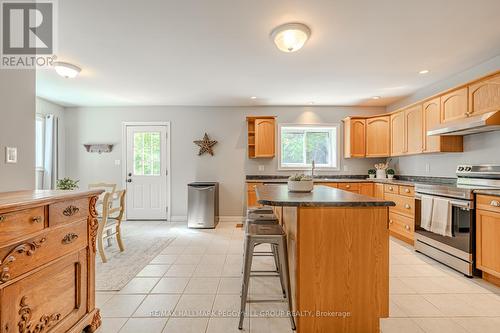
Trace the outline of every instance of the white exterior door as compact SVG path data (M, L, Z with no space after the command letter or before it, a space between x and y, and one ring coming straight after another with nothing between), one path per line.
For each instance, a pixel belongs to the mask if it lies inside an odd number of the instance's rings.
M126 207L127 219L136 220L167 220L167 126L132 126L126 125L126 178L127 200Z

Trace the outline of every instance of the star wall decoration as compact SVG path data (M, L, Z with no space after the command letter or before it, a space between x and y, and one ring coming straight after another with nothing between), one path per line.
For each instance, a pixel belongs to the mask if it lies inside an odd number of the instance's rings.
M207 133L206 132L202 140L198 140L194 141L193 142L200 147L198 154L198 156L205 154L203 153L208 153L212 156L214 156L214 153L212 147L218 142L215 140L210 140L210 139Z

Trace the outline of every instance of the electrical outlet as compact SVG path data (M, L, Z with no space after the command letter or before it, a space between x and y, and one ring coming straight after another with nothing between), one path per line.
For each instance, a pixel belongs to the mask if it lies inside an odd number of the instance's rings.
M258 168L259 171L264 171L265 170L265 166L263 165L259 165Z
M426 173L429 173L430 171L430 164L428 163L426 163L425 167Z

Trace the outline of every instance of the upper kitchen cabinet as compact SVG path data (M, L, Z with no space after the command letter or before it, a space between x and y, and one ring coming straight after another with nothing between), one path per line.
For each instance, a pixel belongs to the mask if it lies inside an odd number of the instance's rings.
M275 143L276 121L274 116L258 116L254 117L247 117L248 141L248 158L273 158L275 155Z
M406 131L405 112L401 111L391 114L390 119L391 139L390 137L391 143L391 156L397 156L402 155L406 153Z
M463 152L463 136L428 136L427 131L439 125L441 121L441 109L440 98L438 97L423 103L423 153L448 152Z
M404 111L405 120L404 121L406 125L406 154L418 154L422 152L423 148L423 125L422 110L422 106L423 105L419 104Z
M370 118L366 119L366 157L385 157L390 156L390 116L382 116L378 117Z
M466 118L468 115L468 91L467 87L464 87L445 94L440 97L441 113L441 122L443 123L455 120Z
M487 112L496 111L500 110L500 73L493 76L486 78L475 83L469 86L469 105L468 114L471 116L479 115Z
M355 118L349 117L344 119L343 118L344 126L344 157L346 158L365 157L366 151L365 146L366 120L363 118Z

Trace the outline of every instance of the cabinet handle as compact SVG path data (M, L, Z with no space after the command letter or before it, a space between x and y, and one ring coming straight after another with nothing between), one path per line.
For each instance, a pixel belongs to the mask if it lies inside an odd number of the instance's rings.
M406 188L405 191L405 193L409 193L410 191L410 190Z
M389 224L393 224L393 220L389 220Z
M405 229L408 230L410 230L410 227L407 225L405 225Z
M65 244L69 244L75 241L78 237L78 235L74 233L68 233L67 236L66 234L62 240L62 243Z
M4 222L6 219L7 218L3 215L0 215L0 223Z
M64 215L68 217L72 216L78 213L79 212L79 208L75 206L71 205L64 209L63 214Z
M393 187L389 187L389 190L392 191L393 191Z
M500 207L500 202L496 200L492 200L490 203L491 206L496 207Z
M412 208L411 207L409 204L405 204L405 208L408 209Z
M33 217L32 220L34 223L39 223L43 221L43 220L42 216L35 216L37 217Z
M346 185L346 188L350 188L351 186L350 185Z

